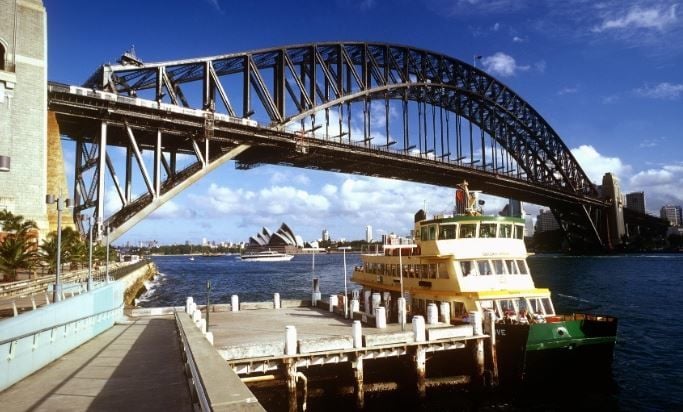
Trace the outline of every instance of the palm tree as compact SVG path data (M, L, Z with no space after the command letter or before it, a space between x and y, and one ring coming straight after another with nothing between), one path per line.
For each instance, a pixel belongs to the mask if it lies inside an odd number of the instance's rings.
M29 269L35 264L35 254L33 244L29 238L22 236L8 235L0 245L0 270L10 275L10 276L4 280L15 281L17 277L17 273L19 269Z
M3 231L7 233L0 247L0 270L11 275L8 277L12 280L16 280L18 269L30 269L34 265L36 254L35 254L37 239L37 226L35 222L31 220L26 220L20 215L15 215L6 210L0 211L0 223Z

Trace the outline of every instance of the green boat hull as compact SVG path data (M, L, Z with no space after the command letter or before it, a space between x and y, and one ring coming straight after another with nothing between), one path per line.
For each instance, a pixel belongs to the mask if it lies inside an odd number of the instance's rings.
M564 375L568 376L577 374L586 375L610 371L617 331L617 319L612 317L577 314L552 318L549 323L519 324L496 324L498 367L501 381L513 382L542 380L550 376Z

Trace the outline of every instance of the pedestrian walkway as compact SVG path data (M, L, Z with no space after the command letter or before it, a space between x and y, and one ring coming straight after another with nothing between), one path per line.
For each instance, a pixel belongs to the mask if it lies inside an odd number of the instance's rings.
M135 410L156 411L188 411L192 409L191 399L183 368L175 321L172 316L138 318L118 324L102 334L1 393L0 402L2 411L131 411Z

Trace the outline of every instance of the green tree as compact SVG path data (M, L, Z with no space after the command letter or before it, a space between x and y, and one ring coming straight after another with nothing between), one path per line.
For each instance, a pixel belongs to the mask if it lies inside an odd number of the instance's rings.
M36 263L36 252L37 234L36 232L37 226L35 222L31 220L26 220L20 215L15 215L5 209L0 212L0 225L6 234L0 246L0 270L9 276L4 277L11 281L16 280L19 269L30 269Z
M18 269L30 269L35 264L35 248L33 242L28 237L12 234L6 237L0 246L0 270L10 276L4 280L13 281L17 280Z

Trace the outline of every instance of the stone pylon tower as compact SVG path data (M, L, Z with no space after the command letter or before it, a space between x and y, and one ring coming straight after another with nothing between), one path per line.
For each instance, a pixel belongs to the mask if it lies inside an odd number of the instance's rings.
M49 227L48 208L54 214L55 205L45 205L45 194L52 193L59 195L60 189L64 189L63 196L67 196L58 131L54 137L57 143L52 151L48 149L47 116L47 52L46 11L42 0L0 0L0 165L9 163L9 170L0 171L0 209L6 209L27 219L33 220L38 224L42 237L55 227ZM62 176L55 176L54 171L49 173L47 164L51 164L55 160ZM48 174L57 182L48 187Z

